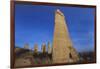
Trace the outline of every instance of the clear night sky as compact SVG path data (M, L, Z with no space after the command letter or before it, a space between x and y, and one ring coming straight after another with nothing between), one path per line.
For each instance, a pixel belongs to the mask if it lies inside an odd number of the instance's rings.
M33 48L35 43L37 43L40 51L41 47L42 42L47 44L48 40L52 45L53 37L54 25L54 21L55 13L56 9L59 9L64 13L66 21L68 21L65 23L67 23L70 36L71 39L74 47L75 47L77 51L87 51L94 50L94 19L95 9L93 8L86 8L72 7L68 7L53 6L33 5L29 4L25 5L21 4L16 4L15 7L15 45L21 47L23 47L25 43L28 43L31 49L32 48Z

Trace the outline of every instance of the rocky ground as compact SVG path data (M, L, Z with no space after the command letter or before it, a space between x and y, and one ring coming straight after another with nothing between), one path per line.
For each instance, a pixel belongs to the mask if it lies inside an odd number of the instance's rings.
M47 52L43 53L40 52L36 53L35 53L31 50L20 48L15 48L15 55L16 53L15 58L15 67L29 66L39 65L43 64L42 65L48 64L52 64L52 54L48 54ZM79 55L80 60L76 63L91 63L95 62L95 56L93 52L80 52Z
M15 53L16 54L15 59L15 67L26 66L38 65L43 64L51 64L52 62L51 58L51 54L38 52L39 53L35 53L32 51L27 49L19 48L20 49L16 48Z

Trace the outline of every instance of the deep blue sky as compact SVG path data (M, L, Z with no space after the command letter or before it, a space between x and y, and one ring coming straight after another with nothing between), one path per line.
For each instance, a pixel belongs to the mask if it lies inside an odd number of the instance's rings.
M35 43L37 43L39 47L39 51L41 49L41 45L42 43L46 43L46 45L49 40L50 44L52 44L53 38L54 25L54 21L55 13L56 9L59 9L64 13L66 21L68 21L65 23L67 23L70 36L71 39L74 47L75 47L77 51L87 51L94 50L94 19L95 9L93 8L87 8L73 7L61 6L63 7L59 6L53 6L33 5L29 4L25 5L21 4L16 4L15 7L15 45L21 47L25 46L24 45L24 44L28 43L31 49L32 48L33 48Z

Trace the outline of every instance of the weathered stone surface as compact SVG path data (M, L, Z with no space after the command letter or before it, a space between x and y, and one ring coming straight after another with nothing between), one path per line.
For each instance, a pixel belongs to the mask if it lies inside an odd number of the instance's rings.
M78 59L77 54L73 49L73 51L69 49L69 47L73 48L72 45L71 39L70 39L67 25L66 24L65 18L63 13L58 9L57 10L55 13L55 26L54 31L53 46L53 51L52 55L53 59L52 57L53 61L53 63L64 63L75 62L72 60L74 59L77 59L77 57ZM70 53L72 56L75 55L76 57L76 58L73 57L73 59L71 57L70 59ZM74 54L72 54L73 52Z
M32 65L31 62L31 60L30 59L20 58L18 59L16 59L15 63L15 67L26 66Z

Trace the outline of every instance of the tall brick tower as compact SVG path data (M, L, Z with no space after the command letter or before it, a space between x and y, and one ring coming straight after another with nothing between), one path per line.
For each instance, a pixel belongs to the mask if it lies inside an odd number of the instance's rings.
M54 31L53 46L53 50L52 57L53 63L64 63L77 62L79 58L78 59L78 55L75 49L73 48L71 40L69 36L68 27L67 27L64 15L58 8L55 13L55 26Z

